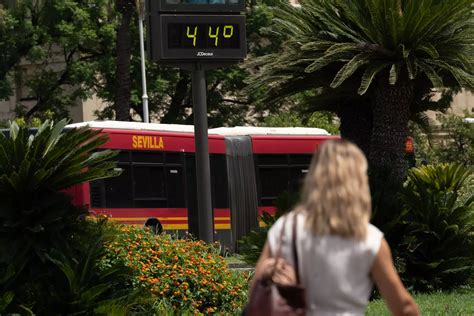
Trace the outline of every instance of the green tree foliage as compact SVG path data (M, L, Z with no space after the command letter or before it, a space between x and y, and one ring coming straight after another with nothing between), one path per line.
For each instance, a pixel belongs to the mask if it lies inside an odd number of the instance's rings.
M431 128L425 133L415 129L416 143L416 155L419 163L443 163L456 162L468 165L474 165L474 124L465 122L464 118L469 116L467 114L463 117L450 113L445 115L440 113L437 117L441 124L439 127Z
M400 249L399 254L403 264L402 272L405 282L417 290L425 291L429 290L448 289L467 284L474 274L474 193L470 192L470 197L464 201L460 201L459 193L467 178L472 175L473 171L471 167L466 167L460 164L441 164L437 165L429 165L409 170L408 179L403 188L401 198L407 211L403 219L406 224L405 237Z
M98 65L109 62L114 53L114 46L116 18L113 14L108 0L90 1L35 1L19 0L17 1L5 1L10 4L3 9L6 15L4 27L0 27L0 84L3 88L0 93L0 99L8 98L12 93L13 81L21 87L20 98L32 98L34 104L30 109L18 107L17 114L28 119L35 116L45 119L42 115L49 110L58 118L68 117L70 108L75 105L78 99L86 99L100 87L104 85L103 79L98 76ZM36 65L34 67L24 67L28 63Z
M266 100L277 99L304 91L314 91L313 102L322 102L321 108L331 103L343 108L362 105L357 112L367 111L370 122L370 144L368 154L371 165L378 169L392 169L394 178L403 181L406 168L403 150L404 142L408 134L408 122L415 98L430 92L430 88L464 86L472 88L474 84L472 13L470 0L437 1L379 0L368 0L352 2L341 0L309 0L302 2L302 8L297 8L284 4L275 11L276 18L271 30L285 40L280 51L251 61L249 67L258 71L249 85L253 89L267 89ZM347 120L360 120L351 112ZM346 125L342 117L341 130Z
M100 252L97 247L87 236L93 235L95 240L100 240L100 233L92 234L86 219L88 212L85 208L72 205L71 198L64 190L79 183L118 175L121 171L115 169L115 162L108 161L117 154L109 150L94 152L98 147L107 141L107 137L96 131L81 129L63 130L67 122L64 120L55 124L47 121L38 129L32 133L25 127L19 127L16 123L12 123L7 134L0 133L0 302L4 311L24 313L27 308L38 314L69 313L76 303L78 309L88 309L92 301L104 300L105 289L98 287L104 281L100 278L87 276L95 263L93 262ZM59 310L60 306L66 306L64 310Z
M30 119L35 116L46 119L43 114L48 110L54 113L54 118L68 117L70 109L78 99L86 99L94 93L107 103L96 115L102 119L129 119L129 110L138 115L134 119L142 116L142 95L138 27L135 1L89 0L45 1L17 0L15 6L5 6L1 12L0 37L0 99L7 98L12 94L15 82L20 82L27 88L22 96L34 99L35 105L30 110L19 106L16 114ZM246 85L243 80L249 76L248 71L237 66L209 71L207 75L209 119L209 126L242 125L250 119L248 115L256 105L256 111L261 112L267 109L266 103L256 103L255 99L240 92ZM147 75L150 117L165 123L179 123L192 124L191 78L188 72L161 66L147 59ZM248 51L250 55L258 56L271 51L278 46L278 40L269 40L262 28L271 22L272 14L269 8L275 1L260 0L250 3L247 10ZM37 66L27 69L21 66L22 58ZM117 109L114 105L120 103L120 115L116 116ZM129 75L129 79L117 79L122 75ZM52 67L53 62L57 65L64 63L64 67ZM117 81L126 85L118 89ZM122 12L127 14L124 20ZM124 39L116 36L125 35ZM118 91L125 94L119 96Z
M339 134L339 124L335 122L335 118L333 114L329 112L315 112L311 114L307 117L303 117L300 113L296 113L291 111L285 111L279 114L271 114L264 118L263 122L259 125L270 127L308 127L321 128L327 130L330 134L335 135Z

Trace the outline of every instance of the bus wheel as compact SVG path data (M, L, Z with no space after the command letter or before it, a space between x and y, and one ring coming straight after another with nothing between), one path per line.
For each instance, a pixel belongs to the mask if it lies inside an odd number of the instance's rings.
M145 223L144 226L150 228L153 233L156 234L161 234L163 231L163 227L160 221L156 218L148 218Z

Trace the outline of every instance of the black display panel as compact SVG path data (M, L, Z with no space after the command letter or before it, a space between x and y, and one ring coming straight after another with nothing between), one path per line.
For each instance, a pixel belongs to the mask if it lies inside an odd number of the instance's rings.
M178 23L172 23L168 25L168 49L175 49L238 49L240 46L240 30L238 24L218 23L211 24L205 23L200 24Z
M160 61L164 60L169 61L179 61L184 60L195 61L206 60L227 61L225 60L236 61L246 58L245 16L241 15L178 15L164 14L150 17L150 53L153 60Z
M170 12L198 12L202 13L211 12L223 12L221 13L230 12L245 12L245 0L148 0L148 4L149 12L159 12L163 13Z

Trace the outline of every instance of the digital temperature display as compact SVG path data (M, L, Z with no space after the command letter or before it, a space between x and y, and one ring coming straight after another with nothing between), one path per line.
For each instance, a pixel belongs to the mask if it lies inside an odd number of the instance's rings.
M168 25L168 49L187 49L191 48L200 49L238 49L240 46L240 31L239 24L216 23L210 24L206 23L200 24L178 23L172 23Z
M159 14L151 17L150 21L151 39L150 51L152 59L157 61L194 60L214 60L219 62L243 60L246 56L246 41L245 16L240 14L230 15L200 15L196 14L192 15L176 14Z

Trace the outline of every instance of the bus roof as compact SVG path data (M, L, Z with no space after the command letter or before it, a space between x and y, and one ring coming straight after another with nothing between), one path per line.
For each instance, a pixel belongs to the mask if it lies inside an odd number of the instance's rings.
M292 127L247 127L240 126L236 127L223 127L211 129L209 131L210 134L215 134L228 136L249 135L313 135L318 135L323 136L330 135L326 130L318 128Z
M210 134L228 136L261 135L318 135L323 136L330 135L326 130L318 128L292 127L249 127L240 126L236 127L224 127L209 129L208 132ZM168 124L149 123L135 122L109 121L87 121L89 122L84 122L67 125L67 128L76 128L85 127L103 129L139 130L154 131L190 133L194 133L194 125Z
M170 132L194 133L194 125L168 124L147 123L139 122L135 122L113 121L87 121L89 122L84 122L66 125L67 128L78 128L85 127L101 129L110 129L133 130L159 131Z

